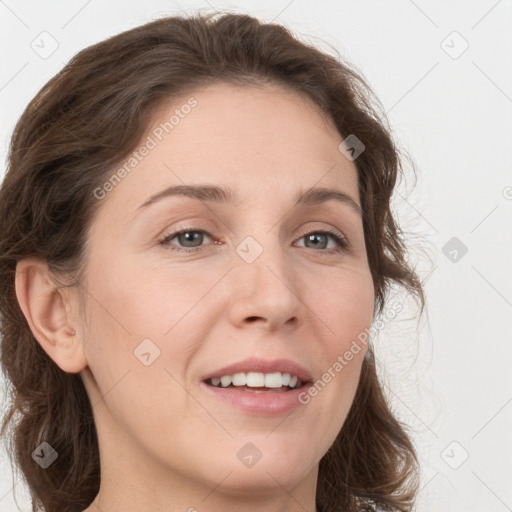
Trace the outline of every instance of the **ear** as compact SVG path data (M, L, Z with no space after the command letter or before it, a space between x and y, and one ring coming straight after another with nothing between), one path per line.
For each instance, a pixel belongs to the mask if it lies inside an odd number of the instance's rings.
M15 285L16 296L23 313L35 338L51 359L64 371L70 373L77 373L87 367L87 359L79 335L79 327L77 323L66 310L66 296L55 285L51 279L49 269L46 262L37 258L26 258L19 261L16 268Z

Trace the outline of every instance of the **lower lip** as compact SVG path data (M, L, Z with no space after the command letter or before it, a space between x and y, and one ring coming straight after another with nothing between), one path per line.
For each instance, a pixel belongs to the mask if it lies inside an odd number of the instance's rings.
M201 386L208 393L249 414L264 416L274 416L283 414L303 405L299 400L299 395L307 391L309 385L305 385L300 388L282 392L270 392L272 391L258 393L247 391L233 387L222 388L209 385L201 381Z

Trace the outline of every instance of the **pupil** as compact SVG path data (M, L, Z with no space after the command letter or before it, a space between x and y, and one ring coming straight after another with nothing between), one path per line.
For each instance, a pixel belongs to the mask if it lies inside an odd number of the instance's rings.
M185 237L185 241L188 242L192 241L193 242L200 234L196 232L186 232L181 235Z
M325 237L325 235L310 234L312 235L308 235L308 240L316 243L314 245L318 245L319 244L314 241L318 241L318 238L321 237Z

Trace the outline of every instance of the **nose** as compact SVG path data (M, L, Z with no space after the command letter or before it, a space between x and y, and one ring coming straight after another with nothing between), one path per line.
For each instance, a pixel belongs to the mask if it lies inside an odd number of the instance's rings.
M248 260L235 254L235 269L230 273L233 284L233 292L229 315L230 321L238 327L243 327L249 324L260 324L268 331L275 331L283 328L295 329L303 322L305 305L301 296L300 277L291 265L286 261L285 255L277 243L275 248L266 247L256 259L249 264ZM240 249L243 256L243 250L247 247L242 243Z

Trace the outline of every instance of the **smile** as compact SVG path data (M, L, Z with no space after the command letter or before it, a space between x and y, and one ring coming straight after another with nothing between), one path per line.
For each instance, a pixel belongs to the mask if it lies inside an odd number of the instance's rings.
M214 377L207 380L206 383L212 386L221 388L234 387L240 388L246 391L259 393L264 392L285 392L292 389L299 389L302 385L302 381L295 375L288 373L274 372L270 373L252 372L240 372L229 375L224 375L220 377Z

